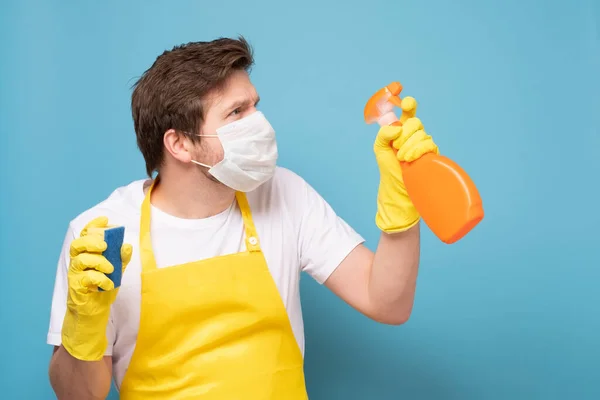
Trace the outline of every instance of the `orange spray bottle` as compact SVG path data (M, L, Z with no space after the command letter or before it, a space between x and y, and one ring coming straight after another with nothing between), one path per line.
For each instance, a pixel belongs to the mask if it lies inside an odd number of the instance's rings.
M401 162L403 179L408 195L423 220L437 237L444 243L450 244L459 240L474 228L484 217L482 201L476 186L466 172L456 163L447 157L433 153L428 153L411 162ZM377 123L381 126L402 124L394 112L394 107L400 107L401 103L400 93L403 89L399 82L394 82L376 92L369 100L364 108L364 117L367 124Z

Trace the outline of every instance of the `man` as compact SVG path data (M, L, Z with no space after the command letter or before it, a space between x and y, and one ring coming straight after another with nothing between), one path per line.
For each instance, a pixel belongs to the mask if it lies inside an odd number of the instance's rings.
M276 166L277 150L274 130L257 107L259 96L248 75L253 59L249 44L242 38L190 43L161 54L136 84L132 97L132 111L138 146L144 157L149 178L116 189L108 198L75 218L69 225L58 265L52 307L48 343L55 346L50 367L50 382L59 399L105 399L113 377L123 399L307 399L303 370L304 339L299 290L300 272L306 272L363 314L381 323L398 325L410 318L419 260L419 217L404 190L398 159L409 161L437 148L415 116L416 102L411 98L403 99L404 127L382 127L373 146L381 174L376 224L383 231L375 254L364 246L362 237L346 224L311 186L293 172ZM121 287L116 288L107 276L114 266L101 254L107 248L102 235L91 234L92 228L105 228L108 224L126 227L121 256L124 270Z

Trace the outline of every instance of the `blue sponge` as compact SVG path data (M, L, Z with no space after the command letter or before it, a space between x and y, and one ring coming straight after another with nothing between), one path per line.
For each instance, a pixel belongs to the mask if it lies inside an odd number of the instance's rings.
M114 266L114 270L111 274L107 274L107 277L114 283L114 287L117 288L121 286L122 272L121 249L124 239L125 227L115 227L104 230L104 240L107 244L107 249L103 252L103 256ZM99 290L103 290L100 287Z

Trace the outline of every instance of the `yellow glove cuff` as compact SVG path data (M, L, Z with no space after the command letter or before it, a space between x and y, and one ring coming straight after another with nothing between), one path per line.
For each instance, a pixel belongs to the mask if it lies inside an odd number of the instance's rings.
M103 313L98 315L90 316L79 314L71 310L67 310L63 323L62 332L62 345L68 353L79 360L88 361L95 361L100 360L104 357L108 343L106 335L106 329L109 317L109 313Z
M394 191L382 186L385 184L381 182L378 198L378 204L375 222L379 229L386 233L396 233L405 231L416 225L420 220L420 216L407 194L402 194L402 192L406 193L405 189Z

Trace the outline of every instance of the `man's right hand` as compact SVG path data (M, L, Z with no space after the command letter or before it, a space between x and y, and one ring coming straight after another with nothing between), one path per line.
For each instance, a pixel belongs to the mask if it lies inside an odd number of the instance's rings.
M94 228L106 228L109 220L105 217L98 217L86 225L82 231L80 237L71 242L70 251L70 263L68 273L68 291L67 308L62 329L62 346L74 357L80 360L89 361L99 360L103 358L107 345L106 332L111 306L117 296L118 288L114 290L114 283L105 275L113 272L114 267L102 254L107 245L102 236L89 233ZM123 272L131 259L132 251L132 246L124 243L121 249Z

